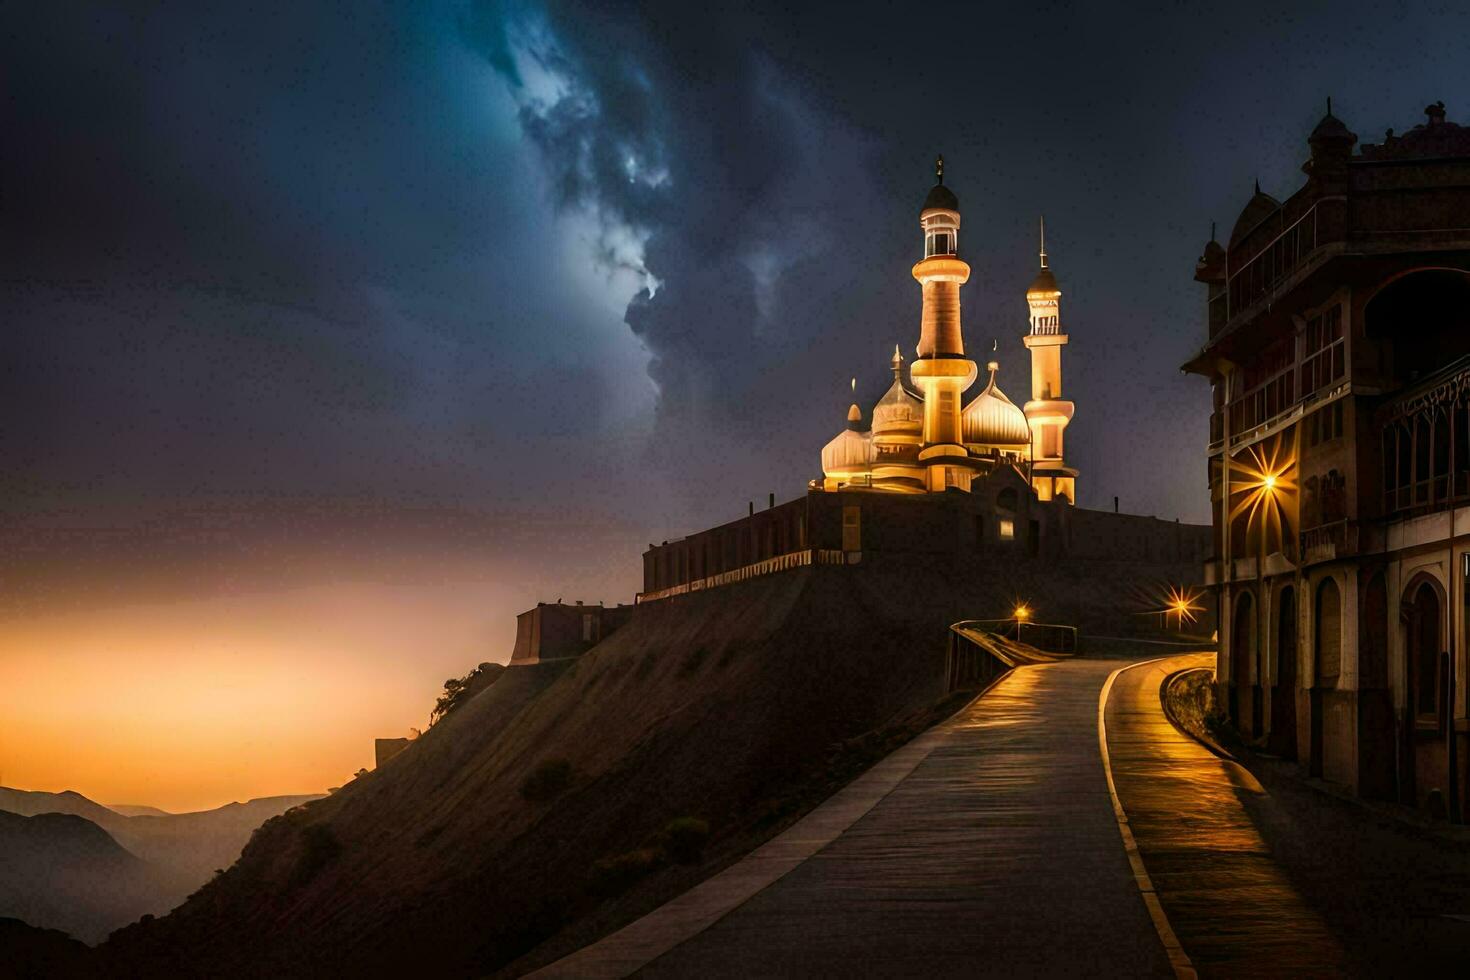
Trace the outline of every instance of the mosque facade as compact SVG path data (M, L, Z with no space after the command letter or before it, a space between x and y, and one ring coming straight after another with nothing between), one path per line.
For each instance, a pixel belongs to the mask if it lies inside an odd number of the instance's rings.
M856 402L848 410L846 426L821 450L822 479L812 481L812 490L834 491L866 489L908 494L972 491L976 483L1003 470L1013 471L1031 486L1039 500L1075 503L1077 471L1065 463L1064 432L1075 406L1062 395L1062 350L1068 342L1061 315L1061 289L1048 261L1042 229L1039 272L1026 291L1030 327L1023 340L1031 355L1031 397L1019 408L998 386L999 363L986 363L986 385L966 402L965 397L979 379L978 365L967 356L962 331L960 293L972 270L960 256L961 211L956 195L943 181L943 158L939 158L936 183L924 201L919 218L925 253L911 270L922 296L919 339L906 373L901 349L895 344L891 365L894 380L866 417Z

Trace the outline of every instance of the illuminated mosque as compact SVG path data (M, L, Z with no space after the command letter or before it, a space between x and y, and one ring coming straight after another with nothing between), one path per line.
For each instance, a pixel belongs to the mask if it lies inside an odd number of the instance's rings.
M971 491L973 480L1011 466L1033 487L1039 499L1075 503L1076 470L1065 465L1063 433L1074 412L1073 403L1062 398L1061 351L1069 340L1060 323L1060 287L1048 265L1043 224L1039 271L1026 292L1031 322L1024 342L1031 353L1031 398L1019 408L997 386L998 363L987 363L988 383L965 405L962 396L977 382L977 364L966 356L961 327L960 287L968 281L971 267L959 257L960 208L956 195L943 183L943 157L936 166L937 181L923 203L919 220L924 235L924 258L911 269L923 292L920 336L906 385L903 358L896 344L892 360L893 383L873 407L869 428L857 403L848 408L847 425L821 452L823 479L812 481L812 489L831 491L866 488L901 493L935 493L953 489Z

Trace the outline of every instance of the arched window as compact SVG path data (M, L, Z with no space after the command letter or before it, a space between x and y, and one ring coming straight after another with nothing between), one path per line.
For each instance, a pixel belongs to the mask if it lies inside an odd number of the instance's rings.
M1318 687L1335 687L1341 664L1341 637L1340 592L1334 579L1326 578L1319 585L1316 598L1315 637L1315 674Z
M1424 579L1413 593L1408 609L1408 649L1409 692L1416 717L1421 721L1438 723L1442 721L1441 654L1443 646L1441 622L1441 606L1438 590L1428 581Z

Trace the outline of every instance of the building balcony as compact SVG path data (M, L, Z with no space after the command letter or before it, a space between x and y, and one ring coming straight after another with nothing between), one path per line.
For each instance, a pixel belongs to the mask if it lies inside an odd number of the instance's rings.
M1300 551L1303 566L1316 564L1341 558L1355 556L1360 553L1361 535L1361 525L1357 520L1342 519L1305 530L1300 533Z

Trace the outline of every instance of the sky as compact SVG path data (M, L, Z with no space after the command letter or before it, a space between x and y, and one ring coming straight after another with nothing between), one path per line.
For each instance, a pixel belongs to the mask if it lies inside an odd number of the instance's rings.
M842 427L853 377L865 406L882 394L894 343L910 355L918 335L918 212L940 152L963 214L964 332L973 353L997 348L1001 387L1019 400L1027 390L1025 287L1035 270L1039 216L1063 295L1065 393L1078 405L1066 444L1083 506L1206 521L1203 457L1209 390L1177 368L1203 340L1203 292L1191 272L1214 221L1226 235L1255 182L1279 198L1299 187L1307 137L1326 103L1364 139L1415 125L1436 98L1462 121L1470 11L1456 4L747 4L444 2L37 4L8 12L0 56L0 629L0 783L180 808L334 785L371 759L371 738L422 726L443 678L509 655L515 613L541 600L631 601L645 546L743 515L749 500L790 499L819 471L818 448Z

